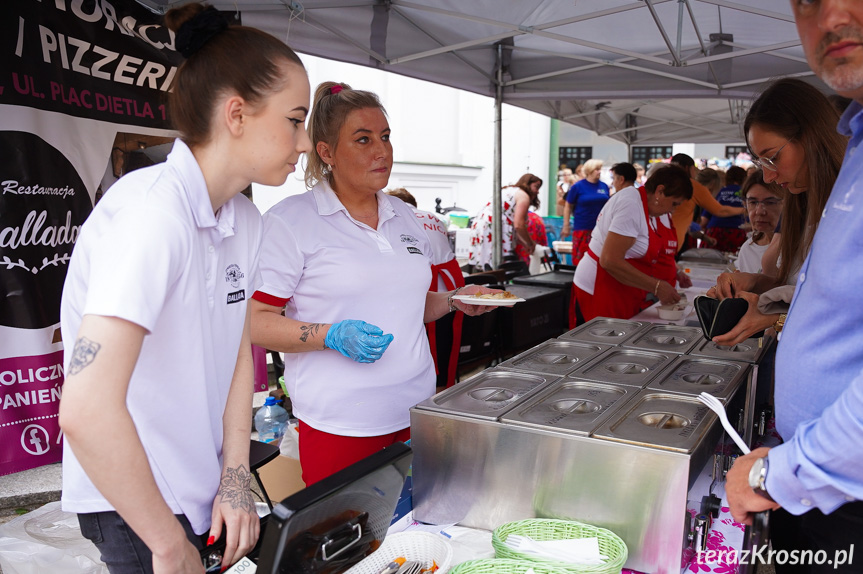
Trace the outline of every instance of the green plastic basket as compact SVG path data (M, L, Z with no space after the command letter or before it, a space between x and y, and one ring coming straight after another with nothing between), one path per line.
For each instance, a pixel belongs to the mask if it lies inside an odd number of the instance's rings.
M587 574L620 574L628 554L626 545L621 538L609 530L580 522L555 519L529 519L504 524L493 530L492 543L495 550L496 558L520 560L526 560L547 565L570 573ZM558 540L597 537L601 555L609 556L605 564L598 565L584 565L541 559L515 551L504 544L507 537L513 534L523 535L537 541Z
M503 559L480 559L461 563L450 570L449 574L523 574L531 569L537 574L569 574L567 570L560 569L547 565L525 560Z

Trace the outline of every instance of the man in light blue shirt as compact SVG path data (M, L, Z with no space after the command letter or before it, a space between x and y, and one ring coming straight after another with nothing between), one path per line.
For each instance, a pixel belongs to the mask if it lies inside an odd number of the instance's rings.
M728 475L727 494L733 517L749 524L753 513L776 508L772 522L774 549L810 551L809 564L790 569L777 565L776 572L863 572L863 463L863 305L859 304L863 274L863 162L856 150L863 140L863 2L850 0L822 0L809 3L793 0L792 7L803 47L815 73L840 95L854 99L842 117L837 130L851 137L842 166L807 258L802 266L789 315L780 336L776 362L775 400L777 429L786 442L772 449L760 448L738 460ZM824 565L814 565L823 550Z

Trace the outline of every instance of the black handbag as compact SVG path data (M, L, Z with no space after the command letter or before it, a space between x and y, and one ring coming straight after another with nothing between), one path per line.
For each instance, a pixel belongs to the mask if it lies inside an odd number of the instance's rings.
M736 325L746 313L749 307L748 300L741 298L728 298L721 300L705 296L697 296L694 301L694 306L704 337L710 339L727 333ZM764 332L753 334L752 337L762 337Z

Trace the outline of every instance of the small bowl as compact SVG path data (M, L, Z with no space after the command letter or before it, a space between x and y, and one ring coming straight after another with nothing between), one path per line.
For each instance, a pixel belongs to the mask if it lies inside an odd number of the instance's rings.
M678 304L673 304L671 305L662 305L657 308L658 314L661 319L671 321L676 321L683 318L686 306Z

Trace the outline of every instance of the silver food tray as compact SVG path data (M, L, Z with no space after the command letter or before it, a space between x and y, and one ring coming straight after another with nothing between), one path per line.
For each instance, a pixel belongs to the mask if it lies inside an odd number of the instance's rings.
M596 358L589 363L569 374L568 377L601 382L626 385L638 387L643 387L660 374L678 355L673 353L661 352L621 347L614 347Z
M717 416L696 398L687 395L657 392L645 388L632 399L608 421L595 431L592 437L641 446L674 451L689 454L696 450L704 438L718 422Z
M662 375L648 384L646 388L658 391L680 393L696 396L703 392L707 392L727 404L734 395L747 376L751 368L749 364L692 356L680 356L670 365Z
M605 344L616 346L621 345L651 323L602 317L597 317L558 337L562 340L571 340Z
M646 328L635 336L627 340L622 346L626 347L674 353L685 354L704 339L700 328L695 327L655 324Z
M488 369L467 380L447 389L416 405L416 409L463 415L488 420L496 420L532 393L559 379L559 377L501 369Z
M689 352L690 355L708 357L755 364L759 362L771 345L775 339L774 337L763 337L761 338L751 338L730 347L722 346L718 345L710 340L704 339Z
M551 385L511 410L500 418L500 422L507 424L572 433L586 436L625 404L638 392L636 388L579 380L561 380Z
M498 368L504 368L560 376L565 375L586 364L597 356L611 348L609 345L577 341L567 341L552 339L520 354L498 365Z

